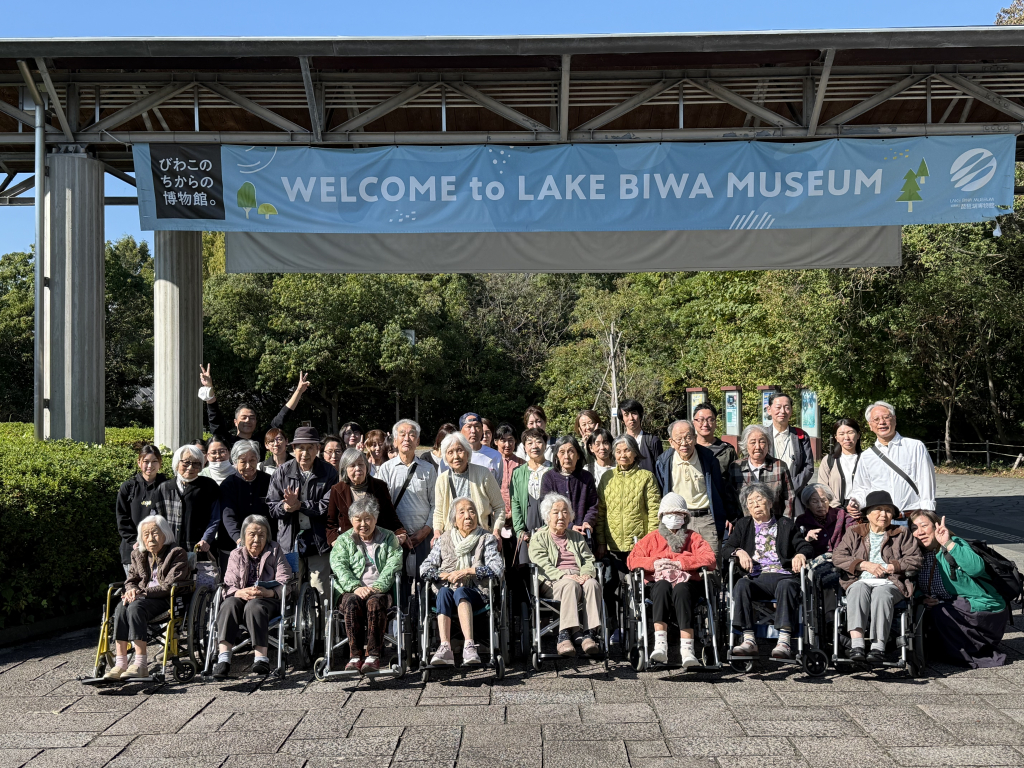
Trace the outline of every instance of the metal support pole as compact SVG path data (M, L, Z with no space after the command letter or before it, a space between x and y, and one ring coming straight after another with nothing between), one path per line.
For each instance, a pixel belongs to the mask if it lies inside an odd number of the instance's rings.
M199 87L197 83L194 87L193 99L194 119L194 128L197 133L200 129L199 116Z
M561 78L559 94L558 115L558 126L560 141L564 142L568 140L569 122L569 117L568 113L570 100L570 70L571 54L562 54L561 59Z
M932 82L930 77L926 81L926 124L932 124Z
M684 82L679 82L678 105L678 127L683 130L684 126Z
M447 132L446 109L446 89L442 84L441 89L441 132Z
M986 450L986 468L991 470L991 463L990 446L989 441L987 438L985 442Z
M617 345L615 339L615 325L613 321L608 338L610 357L611 388L610 393L610 424L613 437L618 437L620 433L620 426L618 418L618 399L616 362L615 358Z

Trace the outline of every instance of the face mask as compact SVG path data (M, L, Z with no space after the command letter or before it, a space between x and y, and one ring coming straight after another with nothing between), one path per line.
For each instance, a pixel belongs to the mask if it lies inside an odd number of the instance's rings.
M208 462L208 465L213 472L223 472L228 470L231 465L229 461L218 461L214 462Z
M678 530L683 526L685 519L682 515L672 514L664 514L661 521L669 530L674 531Z

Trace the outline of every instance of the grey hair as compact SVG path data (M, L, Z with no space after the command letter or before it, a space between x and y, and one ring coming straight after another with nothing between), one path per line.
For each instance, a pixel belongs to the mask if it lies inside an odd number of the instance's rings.
M401 419L394 424L391 431L392 437L396 436L399 428L406 425L411 426L415 431L417 438L422 434L420 425L415 421L411 419Z
M740 451L744 457L750 456L747 449L747 443L750 436L756 432L760 432L767 440L769 448L769 454L772 454L772 437L767 428L759 424L751 424L746 427L743 432L740 441Z
M172 458L172 472L176 477L178 474L178 466L183 457L187 454L190 458L199 460L204 467L206 463L206 456L202 449L198 446L188 444L180 447L176 450Z
M139 523L137 531L137 543L138 549L145 551L145 547L142 536L142 530L145 525L156 524L165 537L165 544L176 545L176 538L172 529L167 519L160 515L153 514L146 517Z
M739 496L740 505L744 513L748 513L747 506L747 502L750 496L754 494L760 495L767 500L769 508L774 504L775 494L767 484L756 482L745 485L742 489Z
M467 459L472 458L473 452L472 447L468 440L459 432L453 432L444 438L440 446L440 455L447 463L447 451L456 443L460 443L467 453Z
M632 436L624 433L614 439L611 448L613 458L614 456L617 445L625 443L636 457L635 461L639 461L641 457L640 450L636 441Z
M380 507L378 502L374 497L367 495L351 504L348 511L348 516L351 521L355 517L368 514L376 521L379 517Z
M360 460L363 460L369 464L364 453L355 447L349 447L344 452L339 462L339 475L341 479L347 479L347 469ZM369 465L366 469L369 470Z
M464 501L469 502L474 511L477 515L479 525L479 511L474 501L469 496L461 496L454 499L453 500L450 507L448 523L451 528L455 528L455 520L456 508L459 502Z
M564 495L552 492L545 495L540 504L540 515L546 522L550 522L550 514L555 505L559 503L564 503L569 511L573 513L572 505L569 499Z
M896 411L893 405L885 401L878 400L868 405L865 411L865 422L870 424L870 415L872 410L876 407L883 407L887 409L891 417L895 419L896 417Z
M826 498L829 502L834 502L836 497L832 490L826 485L822 483L814 483L808 485L801 491L800 496L801 503L806 507L813 493L819 490L823 491Z
M691 430L692 434L696 435L695 427L693 423L690 419L677 419L670 424L668 428L668 434L670 439L677 425L681 424L685 424L689 426Z
M237 461L244 455L249 452L253 452L256 456L258 460L262 458L262 452L260 447L256 441L243 439L236 442L231 449L230 458L233 465Z
M240 528L240 532L243 538L249 526L254 524L262 526L266 530L268 542L272 537L272 530L270 522L266 516L255 514L250 514L244 519Z

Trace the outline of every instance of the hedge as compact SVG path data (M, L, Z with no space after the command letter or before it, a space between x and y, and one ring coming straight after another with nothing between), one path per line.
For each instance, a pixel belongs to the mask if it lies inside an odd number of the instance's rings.
M153 439L151 428L106 429L106 446L89 445L67 440L34 441L31 424L0 423L0 629L80 611L100 604L107 583L122 578L115 515L116 493L121 483L135 472L136 444Z

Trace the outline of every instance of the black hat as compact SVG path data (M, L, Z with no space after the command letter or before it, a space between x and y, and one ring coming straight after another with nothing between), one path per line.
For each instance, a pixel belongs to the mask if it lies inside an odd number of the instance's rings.
M315 428L303 426L296 429L290 445L303 444L320 444L320 439L319 434Z
M873 508L881 506L891 506L895 511L893 516L899 516L901 512L899 508L893 501L888 491L879 490L868 493L865 499L865 503L861 511L866 516Z

